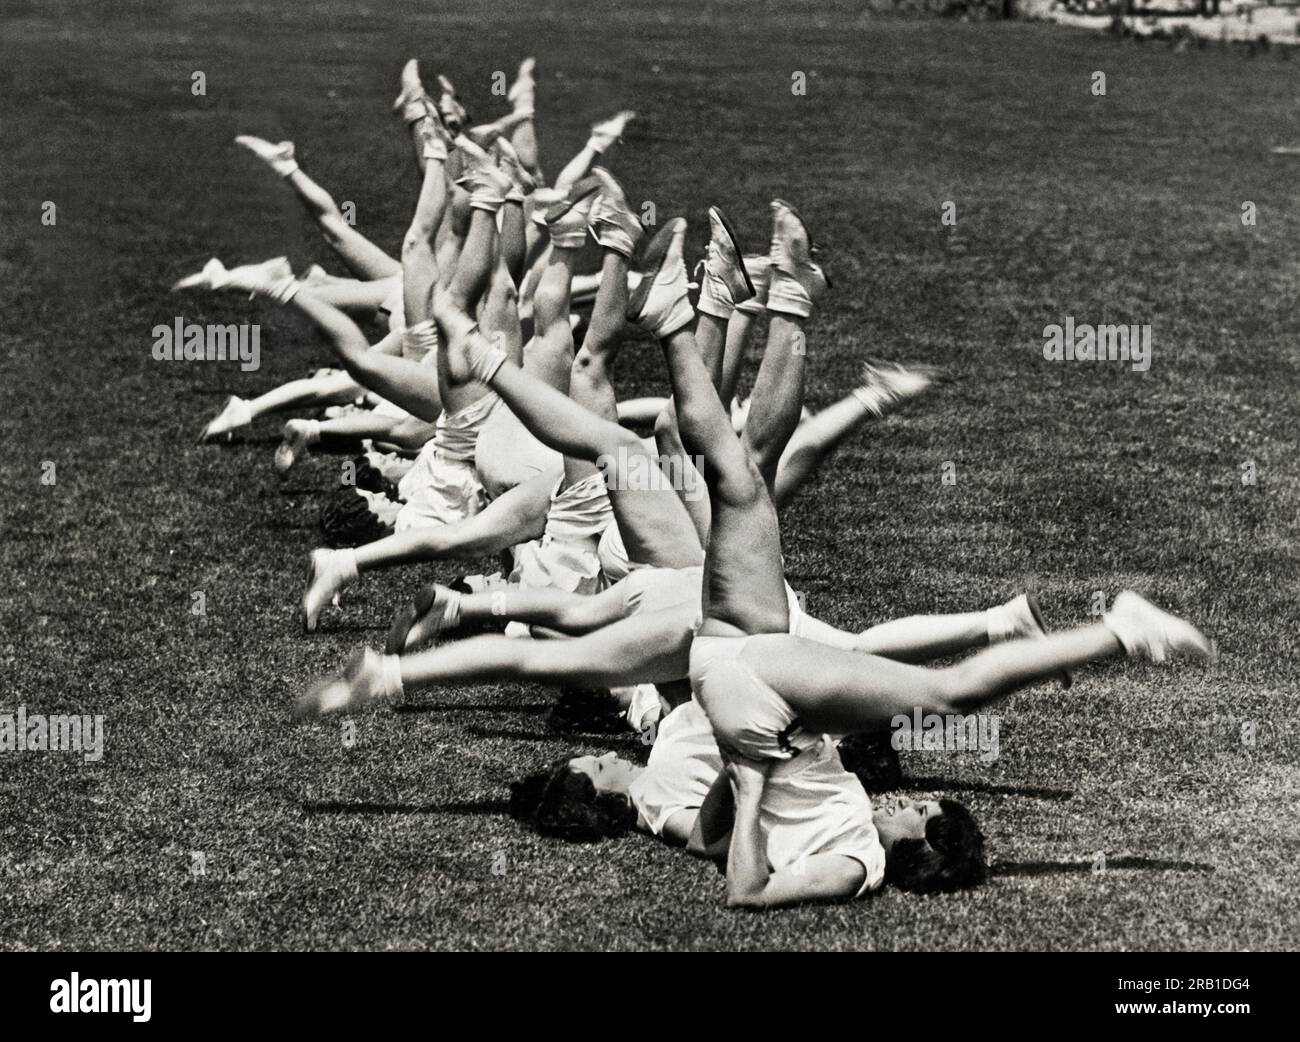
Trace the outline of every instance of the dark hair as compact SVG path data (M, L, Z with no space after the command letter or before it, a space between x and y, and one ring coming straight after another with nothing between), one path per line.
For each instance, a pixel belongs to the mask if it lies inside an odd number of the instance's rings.
M510 814L542 835L577 842L588 842L621 836L630 830L636 822L636 813L629 799L623 794L597 791L591 779L585 774L572 768L569 762L578 754L569 754L520 781L511 783Z
M564 734L582 733L595 734L626 734L630 729L623 707L608 689L566 686L561 689L559 698L547 715L547 724L552 731Z
M987 874L984 852L984 837L975 819L964 805L946 798L938 802L942 813L927 820L924 839L901 839L895 842L887 857L885 879L902 890L919 893L946 892L971 887L983 882Z
M898 753L892 744L892 734L888 732L858 733L849 735L840 742L838 750L841 761L846 770L856 775L867 793L891 792L903 787L903 776Z
M368 500L354 486L344 486L335 489L321 508L320 527L326 545L335 548L360 546L392 534L392 527L384 525L371 510Z

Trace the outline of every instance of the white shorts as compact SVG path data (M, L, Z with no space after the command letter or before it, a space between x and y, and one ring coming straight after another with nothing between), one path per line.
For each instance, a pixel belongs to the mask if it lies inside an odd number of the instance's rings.
M413 466L403 477L399 485L399 493L406 505L398 518L396 529L402 531L434 524L453 524L476 514L486 503L484 491L478 478L473 453L479 431L498 400L495 395L488 393L454 414L439 417L435 437L423 447Z
M636 568L616 585L624 592L624 603L627 614L650 613L668 610L678 610L696 620L693 625L698 626L701 611L702 565L683 569L648 567Z
M539 441L522 423L503 400L498 401L478 432L475 450L475 460L480 480L492 499L540 474L563 471L563 457Z
M483 489L472 463L442 459L430 441L398 484L404 503L394 526L398 532L433 525L454 524L478 513L485 504Z
M747 758L765 760L788 760L815 744L821 737L803 729L791 707L780 694L759 678L740 657L750 637L702 636L697 634L692 643L690 655L690 678L693 696L698 700L710 720L719 744Z
M611 523L601 535L598 550L599 561L609 583L616 583L626 578L634 568L630 561L617 523Z

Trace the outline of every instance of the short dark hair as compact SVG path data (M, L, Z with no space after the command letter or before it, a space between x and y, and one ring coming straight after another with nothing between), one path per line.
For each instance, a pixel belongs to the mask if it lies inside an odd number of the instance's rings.
M511 784L510 815L540 834L575 842L591 842L623 835L635 825L637 816L629 798L620 793L598 792L590 777L570 766L570 762L577 754L570 754L519 781Z
M971 812L959 802L946 798L939 801L941 813L927 820L924 839L899 839L887 855L885 880L903 890L918 893L947 892L976 886L987 877L983 835Z
M556 732L566 734L582 733L595 734L626 734L630 729L623 707L608 689L567 686L560 689L560 696L547 715L548 728Z

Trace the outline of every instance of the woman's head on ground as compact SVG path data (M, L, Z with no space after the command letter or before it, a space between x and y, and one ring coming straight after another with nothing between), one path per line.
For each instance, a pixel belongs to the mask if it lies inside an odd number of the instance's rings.
M979 885L987 876L983 834L973 816L963 804L950 799L919 801L901 797L895 800L882 802L873 813L873 821L886 856L885 880L905 891L920 893L945 892Z
M568 754L511 786L510 814L541 834L581 843L621 836L635 826L637 815L628 795L628 788L643 768L610 752L600 756Z

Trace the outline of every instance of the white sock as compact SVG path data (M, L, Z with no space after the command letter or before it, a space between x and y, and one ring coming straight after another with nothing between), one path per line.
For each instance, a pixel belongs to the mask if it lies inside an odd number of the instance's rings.
M458 591L452 591L446 603L443 615L443 625L449 628L454 628L460 625L461 619L462 594Z
M988 641L989 645L1005 642L1015 633L1015 622L1011 615L1009 605L1003 604L991 608L986 611Z
M506 353L497 347L478 347L472 350L471 371L475 379L487 386L507 359ZM477 324L473 330L476 334L478 329Z
M354 548L342 548L334 551L333 562L338 565L346 582L353 582L357 580L359 575Z
M401 698L404 694L401 672L401 661L399 655L384 655L380 657L381 696L391 699Z

